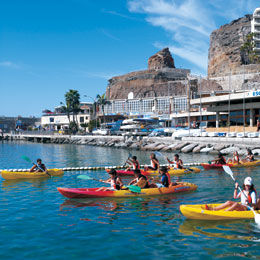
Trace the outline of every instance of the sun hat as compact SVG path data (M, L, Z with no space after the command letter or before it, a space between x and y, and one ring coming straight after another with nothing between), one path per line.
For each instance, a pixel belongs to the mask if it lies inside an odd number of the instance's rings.
M244 181L244 185L250 185L251 186L253 184L252 179L251 177L246 177Z

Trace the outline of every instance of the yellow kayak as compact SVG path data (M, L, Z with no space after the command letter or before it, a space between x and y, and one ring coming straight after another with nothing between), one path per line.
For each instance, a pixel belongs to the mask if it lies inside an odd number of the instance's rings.
M48 169L47 173L43 172L21 172L7 171L5 170L1 172L2 177L7 180L22 179L31 179L48 177L53 176L60 176L64 174L64 171L60 169Z
M187 218L191 219L202 220L225 220L246 219L254 219L254 215L253 211L249 210L245 211L230 211L220 210L216 211L210 210L206 210L204 204L200 205L181 205L180 208L181 213ZM211 207L215 207L222 204L206 204ZM260 210L254 212L260 214Z
M200 169L199 168L191 167L189 168L180 169L170 168L168 171L169 174L172 175L178 175L194 173L199 173L200 171ZM125 171L127 170L116 170L118 175L121 176L134 176L134 174L133 170ZM158 171L153 171L149 170L147 171L141 170L141 173L146 176L158 176ZM110 170L111 169L106 169L106 172L109 172Z

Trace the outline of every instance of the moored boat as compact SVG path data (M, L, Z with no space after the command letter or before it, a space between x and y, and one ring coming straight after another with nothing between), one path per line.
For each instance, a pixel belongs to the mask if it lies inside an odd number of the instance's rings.
M230 168L234 168L251 167L260 165L260 160L255 160L257 161L249 162L233 163L224 164L230 167ZM223 167L223 165L221 164L213 164L207 163L203 163L200 165L204 167L203 168L207 170L210 169L222 169Z
M180 169L175 169L173 168L169 169L168 173L171 175L178 175L194 173L199 173L200 171L200 169L199 168L191 167L190 168ZM134 176L134 174L133 170L125 171L127 170L116 170L119 176ZM159 175L158 171L147 171L141 170L141 173L146 176L150 176L152 177L157 176ZM111 169L106 169L106 172L109 172L110 170Z
M182 192L193 191L197 189L197 185L191 183L183 182L178 182L177 185L166 188L167 187L159 188L152 188L142 189L141 192L133 192L129 190L119 190L111 191L113 190L103 191L96 191L100 188L60 188L62 187L57 188L60 193L64 196L68 198L90 198L113 197L124 197L143 196L147 196L162 195Z
M253 219L254 215L253 211L249 210L245 211L234 211L216 210L218 211L210 210L206 210L205 205L201 204L202 205L196 204L198 205L181 205L180 208L181 213L187 218L191 219L202 220L225 220L246 219ZM206 204L210 207L215 207L222 204ZM260 211L255 211L259 214L260 214Z
M55 176L60 176L64 174L64 171L60 169L48 169L47 173L43 172L27 172L9 171L5 170L1 171L1 174L3 178L7 180L22 179L32 179L48 177Z

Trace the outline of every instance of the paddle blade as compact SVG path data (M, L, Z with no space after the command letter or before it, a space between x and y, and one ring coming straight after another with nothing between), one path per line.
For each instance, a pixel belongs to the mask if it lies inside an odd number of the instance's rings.
M32 162L29 157L25 156L22 156L20 157L26 161L31 163Z
M80 175L76 177L79 179L90 180L92 180L92 178L87 175Z
M155 151L154 154L159 157L164 155L161 154L163 153L161 153L157 151Z
M128 185L130 186L127 186L129 190L136 193L140 193L141 192L141 188L138 186L132 185Z
M260 214L255 213L255 210L254 213L255 217L255 221L260 227Z
M225 165L222 166L224 170L227 174L231 176L231 178L235 181L233 174L233 172L231 170L229 166Z

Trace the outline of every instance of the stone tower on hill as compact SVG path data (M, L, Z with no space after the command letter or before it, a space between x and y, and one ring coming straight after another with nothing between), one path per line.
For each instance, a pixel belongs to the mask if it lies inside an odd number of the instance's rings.
M189 69L179 69L175 68L174 60L168 48L164 48L148 59L148 69L129 73L124 75L114 77L110 79L106 92L106 96L109 100L128 99L139 99L153 97L178 96L187 96L187 82L190 71ZM202 84L202 89L221 90L221 87L213 82L210 84ZM191 80L190 82L192 90L196 91L197 85L197 80Z
M174 61L170 52L168 48L165 48L163 49L155 54L156 55L151 56L148 61L148 70L156 69L169 68L175 68Z

